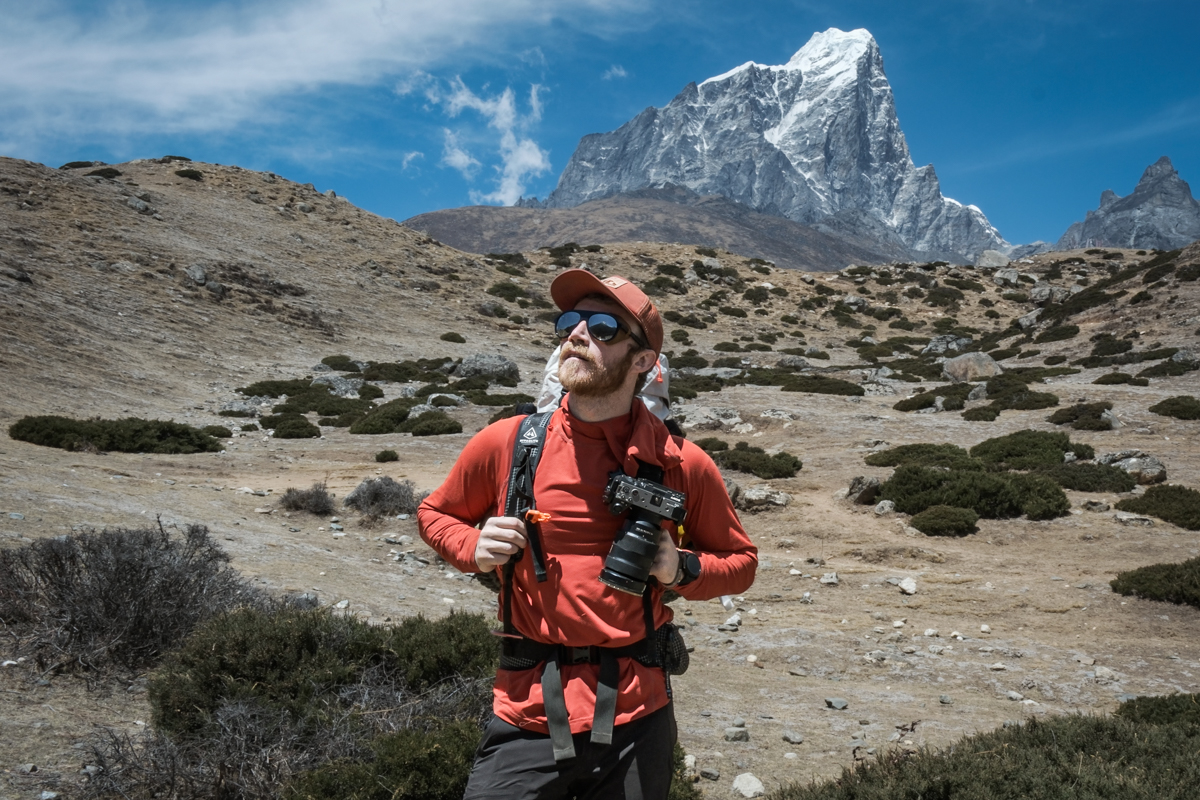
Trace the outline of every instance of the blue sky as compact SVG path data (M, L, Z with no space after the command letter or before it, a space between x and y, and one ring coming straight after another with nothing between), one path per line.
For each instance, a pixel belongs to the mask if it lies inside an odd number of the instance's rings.
M781 65L818 30L866 28L877 38L914 163L935 165L945 195L979 206L1010 243L1054 239L1096 204L1103 189L1129 194L1146 165L1168 154L1184 179L1200 183L1200 62L1194 39L1200 28L1200 3L1184 0L911 0L759 0L747 4L701 0L230 0L226 2L106 0L0 0L0 154L56 165L75 159L118 161L169 154L263 170L336 191L367 210L400 220L425 211L550 193L581 135L614 129L648 106L663 106L690 81L700 81L748 61Z

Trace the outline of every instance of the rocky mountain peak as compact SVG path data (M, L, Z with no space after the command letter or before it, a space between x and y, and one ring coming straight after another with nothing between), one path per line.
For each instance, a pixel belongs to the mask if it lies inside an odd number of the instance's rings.
M750 62L697 84L690 84L663 108L648 108L614 132L584 136L546 203L547 207L572 207L593 199L674 183L703 195L720 194L760 212L811 225L845 226L850 217L858 233L896 236L913 254L969 261L985 249L1004 249L1007 244L978 209L943 197L932 166L915 168L896 115L894 100L877 43L867 30L828 30L814 35L786 64L774 66Z
M1192 196L1189 185L1178 174L1169 158L1164 156L1146 168L1132 193L1122 198L1109 188L1101 194L1099 207L1093 211L1088 211L1084 221L1072 224L1058 241L1055 248L1061 250L1095 246L1176 249L1200 238L1200 204Z

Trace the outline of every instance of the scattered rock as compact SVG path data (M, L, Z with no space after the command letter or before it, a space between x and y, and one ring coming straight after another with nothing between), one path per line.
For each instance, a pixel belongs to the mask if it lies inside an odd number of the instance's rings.
M1020 701L1024 700L1024 696L1018 692L1009 690L1011 691L1006 692L1006 696L1009 700L1014 701Z
M883 500L876 504L873 510L877 516L882 516L890 514L895 511L895 503L891 500Z
M733 791L746 798L758 797L765 794L765 787L761 780L756 777L750 772L739 774L733 781Z
M994 250L984 250L977 258L976 266L988 268L1006 267L1010 264L1010 260L1001 252ZM1016 270L1000 270L997 274L996 283L1000 283L998 277L1001 272L1011 272L1016 280Z
M952 697L944 694L939 696L939 703L943 705L953 705L954 701Z
M715 781L720 779L720 772L717 768L707 767L700 770L700 777L708 780Z
M782 737L783 741L793 744L800 744L805 740L801 734L788 730L784 730Z
M359 389L363 386L364 382L362 378L348 378L337 375L322 375L315 378L312 382L312 386L324 385L329 387L333 394L346 398L357 398Z
M750 740L749 731L744 727L726 727L724 735L724 740L732 742L747 742Z
M1023 330L1029 330L1035 327L1043 312L1043 309L1039 307L1028 313L1017 318L1017 325Z
M818 582L824 585L830 585L835 586L839 584L839 579L836 572L830 572L822 575Z
M1006 671L1007 669L1006 665L1000 662L990 665L989 669L993 671Z
M972 339L968 337L962 337L952 334L941 334L933 337L927 345L921 350L922 355L937 355L944 354L950 351L962 351L972 343Z
M848 701L843 698L837 697L824 698L825 705L829 708L837 710L844 710L848 708Z
M999 286L1005 288L1016 288L1020 286L1019 274L1016 269L998 269L993 276L993 281ZM1007 264L996 266L1007 266Z
M904 594L909 595L914 595L917 591L917 585L915 580L909 576L900 581L899 587Z
M794 676L801 677L808 677L808 671L801 667L793 667L788 670L789 674Z
M452 372L459 378L466 378L476 376L514 380L520 380L518 364L503 356L490 354L475 354L466 357Z
M860 505L874 504L878 495L881 482L878 477L855 476L851 481L846 498L852 503Z
M338 602L333 606L337 609L343 610L347 608L350 604L349 600L342 600Z
M743 509L751 509L772 506L786 506L791 502L791 497L788 493L773 489L766 485L759 485L741 491L736 503L737 507Z
M784 355L775 363L778 368L792 369L797 371L811 369L811 365L809 361L801 356L791 355Z
M982 381L1003 373L1002 367L988 353L978 352L972 352L951 358L943 363L943 377L947 380L957 383Z
M700 406L691 406L681 410L681 415L685 417L682 425L684 429L701 431L710 430L718 430L740 424L744 422L736 409L722 407Z
M184 272L196 285L203 286L207 281L207 273L204 267L199 264L194 264L185 268Z
M1130 526L1153 527L1155 524L1153 519L1149 517L1125 512L1119 512L1113 515L1114 520L1123 525Z
M1109 504L1102 501L1089 500L1083 503L1082 508L1087 511L1101 513L1109 511L1111 507Z
M1095 679L1101 681L1115 681L1119 680L1117 673L1113 670L1104 666L1097 666L1094 670Z

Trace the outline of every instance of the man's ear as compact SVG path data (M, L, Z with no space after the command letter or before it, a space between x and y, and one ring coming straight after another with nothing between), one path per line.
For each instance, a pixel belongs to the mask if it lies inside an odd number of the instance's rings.
M635 357L633 363L634 371L640 374L650 370L657 362L657 356L651 349L641 349Z

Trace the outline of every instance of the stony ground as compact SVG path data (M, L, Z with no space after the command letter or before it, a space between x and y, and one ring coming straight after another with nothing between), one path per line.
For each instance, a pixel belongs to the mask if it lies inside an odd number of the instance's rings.
M1165 523L1134 527L1080 505L1118 497L1070 492L1072 514L1049 522L981 520L978 533L959 539L926 538L897 515L879 515L835 497L857 474L886 478L890 470L864 466L863 457L883 443L952 442L964 446L1020 429L1052 430L1045 411L1006 411L993 423L965 422L958 413L904 414L891 407L903 394L838 397L742 386L702 395L690 404L736 408L745 424L718 435L796 454L805 464L798 476L769 483L792 496L788 506L742 516L761 553L758 577L750 592L734 600L743 622L735 632L716 629L732 614L717 602L675 604L694 650L690 672L675 680L681 743L719 778L700 782L708 796L729 797L734 776L751 771L768 786L835 776L858 757L888 746L947 746L964 735L1037 714L1110 713L1121 694L1195 692L1200 684L1200 610L1115 596L1107 585L1119 570L1200 555L1200 535ZM488 285L510 278L480 256L459 253L306 187L236 168L199 165L203 182L177 177L178 164L132 163L113 181L0 159L0 364L6 377L0 427L32 414L174 419L200 425L229 421L215 412L250 380L304 376L327 354L377 361L501 352L519 364L523 391L534 395L550 342L536 308L511 309L509 320L479 314ZM72 453L0 438L0 547L89 527L201 523L209 526L242 572L274 591L316 591L324 605L348 600L348 612L381 622L414 613L495 612L490 591L440 566L407 519L364 528L354 514L339 515L345 532L331 530L331 519L281 511L275 498L288 488L323 482L340 498L365 478L383 473L432 490L495 409L467 405L452 411L465 433L438 437L358 436L327 427L321 440L276 440L259 433L232 437L223 453L187 456ZM86 760L84 742L102 726L134 732L149 718L139 681L89 687L79 678L0 669L0 798L37 798L47 776L69 786ZM865 364L843 342L864 332L840 327L821 309L801 310L799 302L816 294L805 278L851 294L859 284L879 295L885 287L831 274L755 273L743 259L721 252L717 259L746 277L787 288L742 319L715 314L705 330L689 330L695 348L711 360L715 343L762 332L780 333L774 350L744 356L769 365L790 337L829 352L837 375L860 381ZM1050 379L1046 387L1066 403L1110 399L1122 426L1115 431L1070 433L1102 453L1136 447L1161 459L1172 483L1200 487L1197 425L1146 411L1163 397L1198 393L1197 371L1141 387L1092 385L1105 368ZM1086 356L1094 333L1139 331L1138 346L1194 347L1199 326L1196 282L1167 282L1148 304L1115 303L1078 316L1081 334L1014 363L1040 365L1051 355ZM573 254L571 262L647 280L663 262L687 265L700 256L690 246L637 244ZM985 333L1034 308L1002 298L990 275L963 270L988 285L983 295L969 294L955 318ZM925 337L944 312L900 295L896 303ZM535 266L516 282L543 295L555 269L548 254L530 254ZM660 297L662 308L692 314L715 285ZM186 274L197 263L225 289L222 299ZM749 742L725 741L726 728L744 718ZM373 455L386 447L400 452L400 462L378 465ZM1017 269L1043 273L1053 258L1043 255ZM1077 254L1094 275L1108 274L1094 255ZM893 580L915 578L916 594L904 595ZM990 298L1001 318L987 319L980 297ZM437 339L450 330L464 334L466 345ZM728 473L744 487L762 483L751 475ZM876 339L902 333L877 322ZM837 586L818 582L834 571Z

